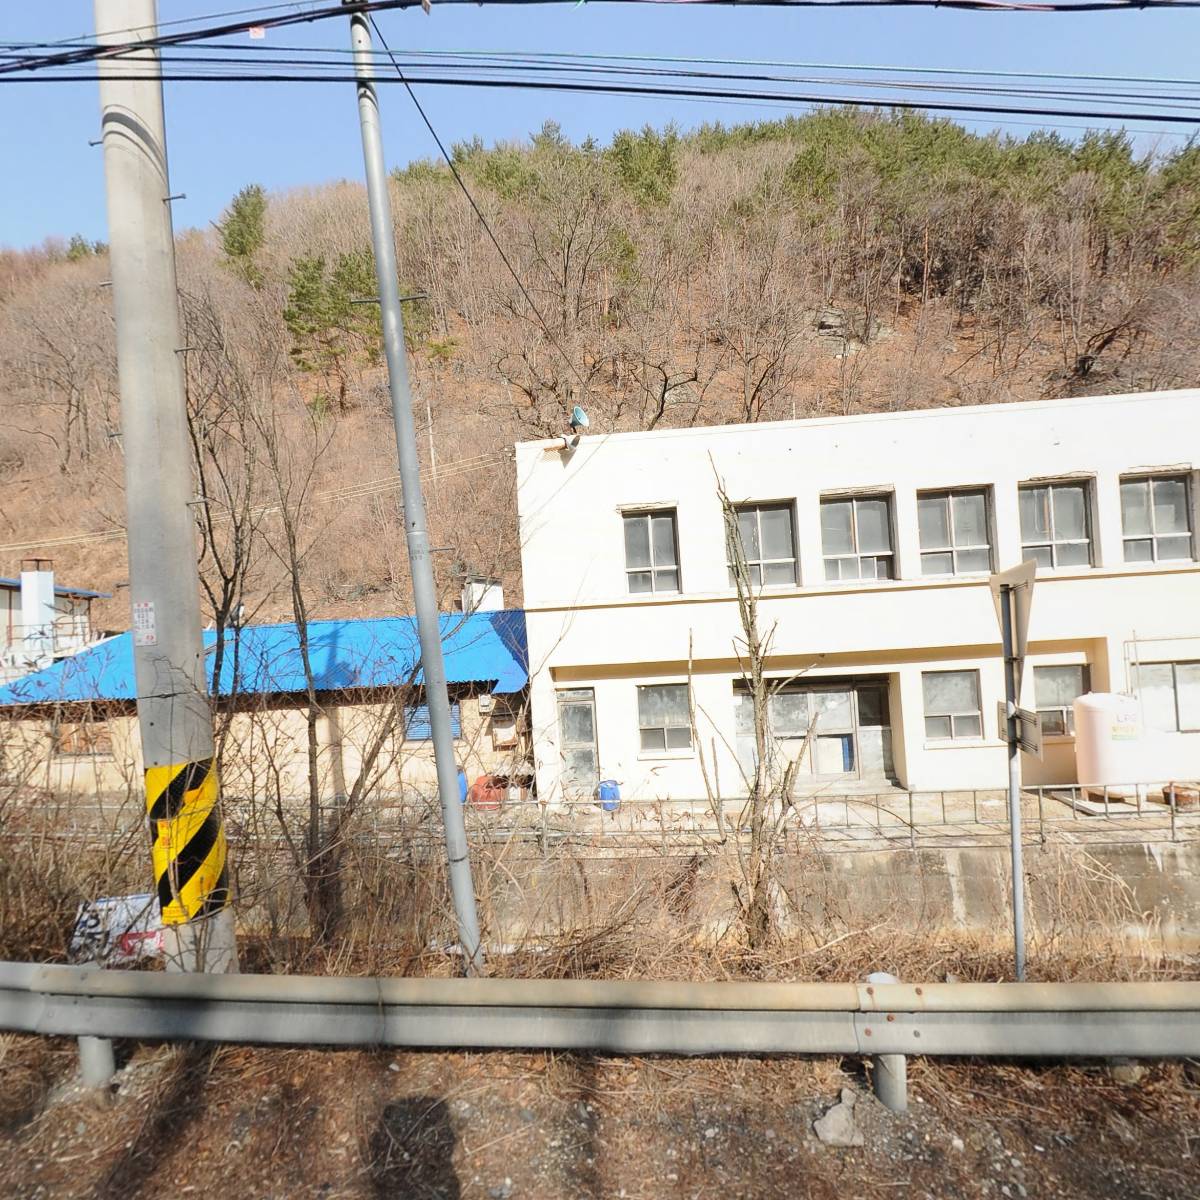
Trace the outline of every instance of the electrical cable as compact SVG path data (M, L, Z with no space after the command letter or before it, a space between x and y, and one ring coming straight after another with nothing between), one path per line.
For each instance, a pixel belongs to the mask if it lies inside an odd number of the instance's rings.
M506 267L541 326L543 331L586 393L587 384L582 375L550 329L548 324L507 255L477 202L459 172L457 167L391 51L373 16L368 15L368 19L381 44L391 60L397 74L456 181Z
M155 49L244 32L250 27L269 29L316 22L357 13L369 14L385 10L413 8L424 0L357 0L353 3L332 5L284 15L269 15L277 6L258 9L245 20L154 37L134 42L99 44L41 56L32 66L40 68L88 62L101 57L118 57L122 54ZM1021 0L604 0L609 3L634 3L661 2L703 5L736 3L740 6L798 8L849 7L930 7L974 11L1047 12L1072 13L1115 11L1173 10L1200 7L1200 0L1037 0L1028 3ZM511 4L553 3L558 0L503 0ZM435 0L439 3L478 3L482 0ZM0 75L14 69L11 63L0 67ZM233 10L241 15L252 10Z
M314 76L292 73L246 73L198 74L179 72L105 72L105 78L134 81L151 79L169 82L327 83L395 83L507 90L517 89L578 94L780 102L796 105L847 105L870 109L891 109L969 114L1080 118L1111 122L1137 120L1169 124L1197 124L1200 118L1184 113L1128 111L1086 108L1033 107L855 95L839 95L741 89L628 84L616 82L597 83L536 79L494 79L481 77L403 76L398 79L384 75L369 76L362 80L355 74ZM52 76L53 82L95 82L97 74ZM37 77L2 76L0 83L46 83Z

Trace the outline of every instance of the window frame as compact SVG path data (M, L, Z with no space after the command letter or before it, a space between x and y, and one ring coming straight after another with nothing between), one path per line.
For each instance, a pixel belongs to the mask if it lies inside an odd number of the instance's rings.
M921 490L916 493L918 546L922 578L950 578L965 575L976 575L990 573L995 565L992 487L985 485L966 486ZM981 495L984 503L984 524L986 541L981 544L957 544L955 540L953 501L955 496ZM920 505L925 501L942 500L946 506L946 526L950 543L943 546L926 546L921 538ZM987 553L987 566L983 568L959 569L959 553L983 550ZM947 554L952 558L950 572L924 570L927 557Z
M114 753L112 724L109 720L95 720L85 717L79 720L70 720L56 716L51 719L50 737L51 741L51 754L53 758L86 759L112 758Z
M658 682L636 685L637 716L639 738L638 757L691 756L694 752L694 745L691 716L691 701L688 682ZM684 723L673 721L662 724L643 724L642 697L644 692L665 688L682 689L684 696ZM687 745L671 745L670 732L684 730L687 736ZM646 733L662 732L662 746L646 746Z
M851 534L854 550L846 553L828 553L824 543L824 523L821 519L822 542L821 549L825 583L855 583L888 581L898 579L894 492L873 490L823 494L819 499L819 518L827 504L851 503ZM887 552L863 552L858 549L860 543L858 509L859 502L882 500L885 505L889 548ZM854 560L860 572L855 577L830 577L829 564L831 560L840 562ZM889 573L885 575L862 576L861 566L864 559L886 559Z
M1023 559L1036 556L1031 552L1044 547L1049 549L1051 562L1048 566L1038 562L1039 569L1053 570L1090 568L1097 565L1094 511L1094 477L1067 477L1025 481L1018 484L1018 529ZM1053 491L1060 488L1080 488L1083 493L1085 538L1057 538L1054 526L1054 508ZM1045 540L1027 540L1022 525L1020 498L1022 493L1035 490L1046 490L1049 498L1047 527L1048 535ZM1058 546L1081 545L1087 546L1087 563L1059 564Z
M1043 722L1043 737L1075 738L1073 705L1040 705L1037 701L1037 680L1039 671L1049 670L1076 669L1080 671L1080 685L1082 690L1077 693L1077 697L1088 694L1091 690L1090 663L1042 663L1033 665L1032 672L1034 683L1034 702L1035 710L1041 718L1048 714L1060 714L1062 719L1062 729L1047 730Z
M1200 733L1200 723L1184 727L1181 721L1178 676L1178 667L1193 667L1200 670L1200 660L1187 659L1176 661L1139 662L1133 666L1136 682L1133 690L1139 701L1139 710L1144 712L1144 703L1141 693L1142 689L1141 672L1144 667L1169 667L1171 671L1171 681L1174 715L1174 728L1170 730L1153 730L1159 732L1187 734Z
M1153 471L1120 476L1118 480L1118 495L1121 511L1123 560L1127 563L1180 563L1196 560L1196 524L1194 512L1193 472L1185 471ZM1153 500L1153 484L1158 481L1179 481L1184 485L1184 509L1187 521L1186 533L1158 534L1155 529L1155 508ZM1126 484L1145 484L1149 491L1147 510L1151 527L1149 534L1137 535L1127 535L1123 497ZM1161 558L1158 552L1159 540L1184 538L1188 540L1188 553L1185 557ZM1129 558L1129 543L1150 542L1151 556L1148 560Z
M403 741L407 743L432 743L432 729L428 702L413 702L403 704ZM451 723L451 733L453 740L459 741L463 739L461 704L459 699L451 698L449 703ZM419 729L414 733L414 725ZM428 732L418 732L427 728Z
M921 672L923 700L923 728L925 741L947 744L956 743L977 743L985 740L985 731L983 715L983 697L979 668L949 668L947 669ZM931 675L974 675L977 706L975 710L955 709L930 712L925 694L925 681ZM950 733L944 736L930 733L928 727L929 720L945 718L950 721ZM978 722L978 731L969 734L956 732L956 721L960 718L975 718Z
M742 551L751 586L758 589L775 588L795 588L800 582L797 534L796 507L794 500L762 500L734 504L735 521L739 520L743 513L753 512L755 516L760 552L763 544L761 515L764 510L781 510L787 513L790 528L791 558L751 558L746 552L746 546L742 543ZM791 580L784 582L765 582L765 568L769 565L776 565L790 563L792 574ZM732 562L727 562L729 586L736 587L737 583ZM758 581L753 580L755 568L758 572ZM727 558L730 547L726 544Z
M656 506L622 508L620 512L622 520L622 544L625 558L626 592L629 596L676 595L683 593L680 554L677 508L669 506L657 507ZM626 539L627 522L632 520L645 520L650 563L648 567L630 567ZM669 564L656 564L652 522L655 517L669 517L671 524L672 542L674 562ZM649 573L651 586L648 590L636 591L631 586L632 576ZM674 588L658 587L656 577L662 571L674 571L676 583Z

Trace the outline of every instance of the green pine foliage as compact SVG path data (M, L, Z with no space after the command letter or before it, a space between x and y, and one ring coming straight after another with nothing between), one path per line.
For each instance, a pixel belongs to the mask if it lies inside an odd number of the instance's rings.
M254 287L262 284L262 272L256 258L266 242L267 197L264 189L259 184L251 184L238 192L218 224L222 250L230 264Z

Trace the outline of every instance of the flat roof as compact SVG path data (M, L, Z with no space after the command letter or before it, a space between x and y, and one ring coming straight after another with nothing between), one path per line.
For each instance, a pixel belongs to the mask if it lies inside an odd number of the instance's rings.
M56 584L54 589L55 595L93 599L98 598L111 598L111 594L92 590L77 588ZM20 590L21 583L19 578L0 577L0 588L6 588Z
M989 404L970 404L915 408L889 412L872 412L847 415L819 416L764 422L717 424L647 430L626 430L582 435L579 448L606 442L634 439L682 438L751 431L767 431L860 423L920 420L959 415L991 414L1092 406L1099 407L1121 403L1140 402L1150 403L1191 398L1200 406L1200 389L1189 388L1149 392L1005 402ZM562 447L561 436L515 443L519 447ZM563 436L569 436L565 427Z

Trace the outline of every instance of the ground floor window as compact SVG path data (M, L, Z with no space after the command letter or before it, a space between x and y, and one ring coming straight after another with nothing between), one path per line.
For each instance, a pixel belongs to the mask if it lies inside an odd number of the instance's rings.
M1200 731L1200 662L1180 662L1176 663L1142 663L1134 668L1133 677L1134 687L1141 701L1143 720L1148 729L1167 732L1187 732Z
M979 674L977 670L924 672L922 676L924 701L925 733L930 740L976 740L982 738L982 716L980 698Z
M766 681L771 689L768 701L769 735L780 770L788 761L798 761L798 778L850 778L885 781L895 777L892 755L887 681L879 676L862 679L830 680L819 683ZM753 773L756 756L753 697L741 682L735 685L735 722L738 758L744 772Z
M106 721L65 721L56 719L52 722L51 733L52 753L57 756L111 756L113 749L111 730Z
M1036 709L1040 717L1043 734L1053 735L1074 734L1073 704L1075 699L1090 691L1089 668L1084 664L1055 666L1034 666L1033 673Z
M432 730L429 707L427 704L414 704L405 706L405 739L409 741L428 741L432 739ZM458 701L450 701L451 734L456 739L461 738L461 709Z
M691 724L688 700L688 686L683 684L641 686L637 687L640 743L641 752L649 752L691 749L692 744Z

